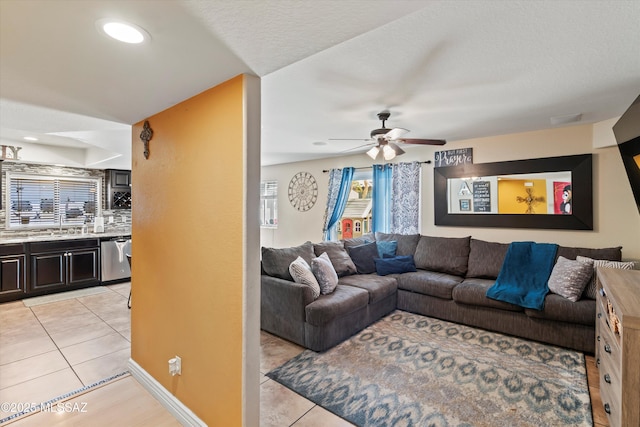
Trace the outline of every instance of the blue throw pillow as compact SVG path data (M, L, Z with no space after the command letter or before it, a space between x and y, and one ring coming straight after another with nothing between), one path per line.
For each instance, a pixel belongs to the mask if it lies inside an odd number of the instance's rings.
M409 272L417 272L413 256L399 256L391 258L376 258L375 260L376 271L378 275L383 276L390 274L397 274Z
M376 266L374 260L378 255L378 250L375 242L365 244L346 248L349 254L349 255L354 263L359 274L368 274L376 272Z
M376 242L378 251L379 258L391 258L396 256L397 246L397 241L379 241L381 242Z

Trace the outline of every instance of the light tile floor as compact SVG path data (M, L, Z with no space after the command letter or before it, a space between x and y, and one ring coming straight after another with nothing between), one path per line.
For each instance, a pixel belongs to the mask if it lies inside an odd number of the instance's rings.
M130 357L130 311L126 305L131 283L107 286L109 292L39 305L28 308L20 301L0 304L0 402L43 402L127 370L127 363ZM261 331L260 370L261 374L260 397L261 404L260 423L261 427L343 427L351 424L267 377L266 373L303 351L302 347ZM607 422L599 397L597 382L598 375L593 356L587 356L587 363L595 426L606 427ZM130 377L131 379L116 381L89 393L98 397L112 389L118 393L123 386L144 394L143 399L154 400ZM137 419L136 425L145 425L132 410L130 414L120 412L121 421ZM17 425L39 425L36 415L20 419ZM159 417L172 418L167 412L161 412ZM11 414L0 412L0 419ZM69 425L77 425L73 421L69 420Z
M130 311L126 305L131 283L123 283L107 286L107 292L27 307L20 301L0 304L0 402L44 402L127 370L127 363L130 357ZM265 376L267 372L303 351L301 347L261 331L261 426L331 427L348 426L352 425ZM18 425L31 425L40 421L41 413L19 419ZM111 388L122 387L122 380L89 393L97 395ZM0 419L13 414L9 412L0 412Z
M42 402L94 383L100 380L127 370L127 363L130 357L130 312L126 305L130 288L130 282L108 286L108 292L27 307L20 301L0 304L0 402ZM12 414L0 411L0 420Z

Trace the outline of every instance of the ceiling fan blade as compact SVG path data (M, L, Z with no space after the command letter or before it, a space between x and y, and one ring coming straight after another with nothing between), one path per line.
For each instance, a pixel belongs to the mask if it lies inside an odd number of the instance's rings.
M402 143L409 144L435 145L444 145L446 144L446 140L436 139L398 139L397 141Z
M362 141L364 142L369 141L373 141L369 138L358 138L354 139L340 138L330 138L327 140L334 141Z
M354 147L341 151L339 152L342 153L353 151L358 149L364 147L370 146L376 144L376 142L371 142L366 144L365 144Z
M394 128L387 132L384 136L384 138L388 140L395 140L399 138L401 136L409 132L409 130L401 128Z

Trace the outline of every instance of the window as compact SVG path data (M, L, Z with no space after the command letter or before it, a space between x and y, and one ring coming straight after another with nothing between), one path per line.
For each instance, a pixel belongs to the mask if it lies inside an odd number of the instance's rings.
M352 179L351 191L342 217L338 222L337 235L337 239L343 239L359 237L366 233L370 232L369 227L371 218L372 200L372 171L368 170L364 171L356 171Z
M50 176L40 176L8 172L7 177L7 217L6 222L9 229L36 228L43 228L63 226L80 226L84 224L93 222L94 217L101 215L101 180L93 178L60 177Z
M263 181L260 185L260 223L261 227L277 228L278 221L277 218L277 181Z

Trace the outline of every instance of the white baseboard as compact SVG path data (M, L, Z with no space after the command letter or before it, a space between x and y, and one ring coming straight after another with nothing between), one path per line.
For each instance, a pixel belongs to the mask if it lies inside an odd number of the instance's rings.
M201 420L187 407L142 368L141 366L131 359L128 362L128 367L131 374L143 387L159 401L161 405L165 408L184 426L205 427L208 425Z

